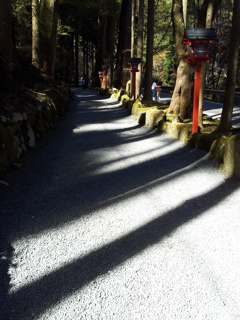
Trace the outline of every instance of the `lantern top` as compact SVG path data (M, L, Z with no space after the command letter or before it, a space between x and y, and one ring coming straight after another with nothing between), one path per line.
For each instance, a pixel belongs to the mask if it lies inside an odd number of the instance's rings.
M185 28L184 31L183 43L189 42L189 40L199 40L199 41L203 40L214 41L218 41L217 35L215 31L215 29L209 28Z
M141 62L141 58L131 58L127 60L130 62L128 63L133 64L140 64Z

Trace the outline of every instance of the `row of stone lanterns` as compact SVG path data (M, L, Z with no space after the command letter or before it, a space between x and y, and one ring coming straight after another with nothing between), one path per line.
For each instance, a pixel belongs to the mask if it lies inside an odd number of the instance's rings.
M192 133L198 132L199 98L200 91L201 65L204 62L212 60L212 59L209 55L209 48L211 43L218 40L217 36L214 29L210 28L184 28L184 36L182 42L188 45L188 56L187 63L196 63L196 69L194 85L193 111L192 120ZM130 71L132 75L134 99L136 99L136 72L139 72L138 66L141 62L141 58L133 58L128 59L128 63L130 64ZM109 67L106 65L102 65L102 71L99 71L99 75L101 87L108 88L108 71Z
M133 75L133 81L134 85L133 89L134 95L134 100L136 97L136 72L138 72L138 66L141 62L141 59L139 58L131 58L128 60L130 65L131 66L130 71ZM106 89L108 88L108 74L109 66L105 65L102 65L102 71L100 71L98 72L100 83L100 87Z
M196 63L196 69L194 85L193 109L192 122L192 133L198 132L198 126L199 104L200 87L201 77L201 64L204 62L212 60L212 59L209 55L209 49L211 43L218 40L215 30L211 28L185 28L184 32L183 43L188 45L188 58L186 61L189 63ZM133 89L134 93L134 100L136 93L136 72L138 72L138 66L141 62L141 58L130 58L129 63L131 67L129 71L133 73L133 79L134 85Z

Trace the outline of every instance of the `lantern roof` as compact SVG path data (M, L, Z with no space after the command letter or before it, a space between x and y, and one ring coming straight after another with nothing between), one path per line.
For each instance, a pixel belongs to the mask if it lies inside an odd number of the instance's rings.
M217 35L215 31L215 29L209 28L186 28L185 27L184 32L183 42L191 40L199 40L218 41Z
M128 63L133 64L140 64L141 62L141 58L131 58L127 60L130 62Z

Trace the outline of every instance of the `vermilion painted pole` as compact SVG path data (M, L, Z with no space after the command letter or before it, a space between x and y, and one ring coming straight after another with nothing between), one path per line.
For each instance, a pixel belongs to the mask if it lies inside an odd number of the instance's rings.
M196 62L196 72L194 86L194 92L193 107L192 126L192 133L197 133L198 131L198 126L199 108L199 104L200 86L201 66L201 62Z
M134 100L136 99L136 72L133 72L133 86Z

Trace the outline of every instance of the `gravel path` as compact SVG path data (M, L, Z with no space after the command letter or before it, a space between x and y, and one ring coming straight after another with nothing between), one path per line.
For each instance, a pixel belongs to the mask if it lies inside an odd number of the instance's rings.
M133 116L129 116L124 108L112 100L97 96L92 90L73 89L75 98L71 110L52 132L42 139L35 150L26 156L21 169L11 171L0 184L1 203L0 266L0 319L27 320L172 320L233 320L240 319L240 181L219 173L214 162L210 161L204 152L190 148L166 134L160 134L139 126Z

